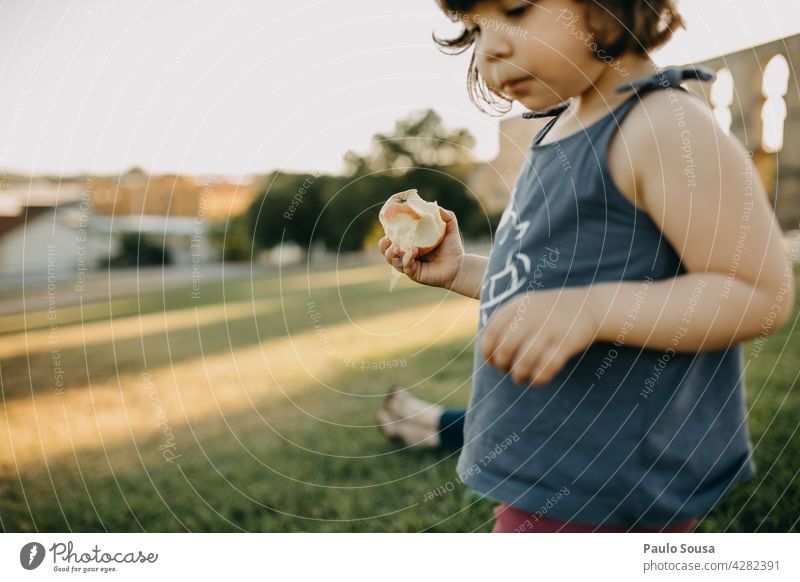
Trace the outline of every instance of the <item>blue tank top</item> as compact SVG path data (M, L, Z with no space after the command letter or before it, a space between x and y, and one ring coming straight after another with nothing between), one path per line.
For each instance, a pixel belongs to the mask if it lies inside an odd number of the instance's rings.
M465 440L457 467L459 479L485 496L537 515L591 525L657 527L700 516L716 505L734 483L754 476L755 468L746 420L742 353L739 344L716 351L681 353L599 341L572 357L548 384L534 388L515 384L509 375L486 363L479 348L482 330L495 309L519 293L613 281L641 281L643 298L647 282L673 278L686 272L678 255L648 214L631 203L613 184L605 155L611 137L642 95L652 90L681 90L680 81L692 77L707 81L711 76L702 70L674 68L619 88L635 92L605 117L558 142L539 143L567 105L527 117L555 114L534 139L496 233L480 295L480 315L474 353L473 388L465 419Z

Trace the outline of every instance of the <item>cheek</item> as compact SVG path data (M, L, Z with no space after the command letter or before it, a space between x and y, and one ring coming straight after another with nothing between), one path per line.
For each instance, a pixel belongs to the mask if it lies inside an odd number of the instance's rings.
M574 36L559 23L553 23L552 27L539 39L542 51L546 50L550 54L552 61L557 66L561 66L570 65L570 69L575 69L579 70L588 63L587 62L591 56L587 47L588 41L584 41Z
M531 36L526 41L523 49L526 56L525 60L528 64L532 73L556 87L570 94L574 91L586 88L602 69L603 63L594 57L582 41L572 37L563 31L560 24L555 24L551 30L536 37Z

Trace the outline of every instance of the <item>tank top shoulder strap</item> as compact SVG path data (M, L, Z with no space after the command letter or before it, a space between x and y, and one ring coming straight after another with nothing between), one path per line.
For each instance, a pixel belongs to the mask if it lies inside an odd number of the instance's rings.
M642 97L652 91L664 89L675 89L686 91L680 84L684 81L688 80L711 81L715 76L705 68L692 66L684 67L671 67L662 70L658 73L635 80L617 87L616 92L621 93L632 91L632 95L607 115L594 125L598 129L614 129L618 127L625 116ZM533 140L533 145L538 145L557 121L560 114L568 108L572 100L543 111L532 111L523 113L522 117L528 119L547 117L553 117L537 133ZM611 132L604 131L609 137Z
M549 120L544 126L540 128L536 134L533 139L533 145L538 145L550 130L555 123L558 119L558 115Z
M531 111L523 113L522 116L525 119L535 119L548 117L552 118L542 127L537 132L533 139L533 145L537 145L555 123L559 117L570 105L572 101L568 99L568 101L542 111Z
M712 80L714 77L713 73L702 67L698 67L690 65L681 67L670 67L662 70L658 73L635 80L617 87L615 92L622 93L631 91L640 96L654 90L660 89L675 88L685 90L681 85L683 81L690 80L697 80L706 82Z
M608 143L614 134L618 130L627 114L640 102L645 95L658 90L677 90L689 93L682 85L683 81L690 80L697 80L705 82L712 80L715 76L706 69L693 66L673 67L662 70L658 73L623 84L616 88L617 93L633 92L628 98L595 125L596 133L594 133L595 147L600 151L606 151Z

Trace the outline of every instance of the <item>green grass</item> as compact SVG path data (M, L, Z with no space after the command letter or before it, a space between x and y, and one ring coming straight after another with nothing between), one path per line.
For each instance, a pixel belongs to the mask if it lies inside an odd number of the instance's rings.
M18 451L0 458L0 531L392 531L491 531L492 503L473 500L455 479L455 454L406 449L388 443L374 425L374 414L387 387L393 383L411 386L417 395L461 407L468 399L477 303L403 281L389 294L387 272L377 269L337 285L332 270L312 282L312 297L338 350L374 359L405 358L408 365L387 370L365 370L337 362L317 346L307 307L308 294L302 272L283 279L238 280L203 287L203 306L275 300L276 304L230 319L113 338L98 333L83 342L62 347L66 381L64 395L53 395L50 351L42 349L1 359L0 375L7 412L0 416L0 446L6 446L9 431ZM796 356L800 351L796 308L794 321L768 338L758 357L750 357L752 345L745 344L750 422L758 473L755 479L740 485L699 524L698 531L794 531L800 514L800 446ZM140 313L181 312L196 306L187 289L142 296L140 302L123 299L87 307L92 322L111 317L123 323ZM158 448L167 442L139 380L144 369L153 372L180 458L167 463ZM412 328L395 354L386 346L375 323L382 315L396 313L391 329L404 329L414 308L430 314L422 329ZM59 330L80 329L82 312L66 308L59 313ZM7 339L23 341L18 318L0 318ZM40 426L42 446L37 446L37 427L26 418L52 423L64 417L66 430ZM425 493L452 481L452 492L425 502ZM89 420L100 417L118 432L98 432ZM31 314L27 328L46 326L45 314ZM277 354L268 371L261 359L261 349ZM169 382L180 384L180 399L173 398ZM456 319L447 307L468 306ZM274 374L285 380L268 389ZM25 437L33 444L23 451ZM440 330L452 332L439 340Z

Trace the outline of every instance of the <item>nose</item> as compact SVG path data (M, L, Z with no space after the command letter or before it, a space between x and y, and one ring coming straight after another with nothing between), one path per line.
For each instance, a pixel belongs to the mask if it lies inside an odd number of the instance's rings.
M513 52L512 44L507 35L493 31L481 31L476 48L476 62L477 68L482 77L491 85L497 81L494 68L499 66L500 70L504 66L502 63L507 62L510 58Z
M512 52L512 44L509 36L502 31L494 31L490 29L481 32L478 44L479 56L489 62L494 62L500 60L508 59Z

